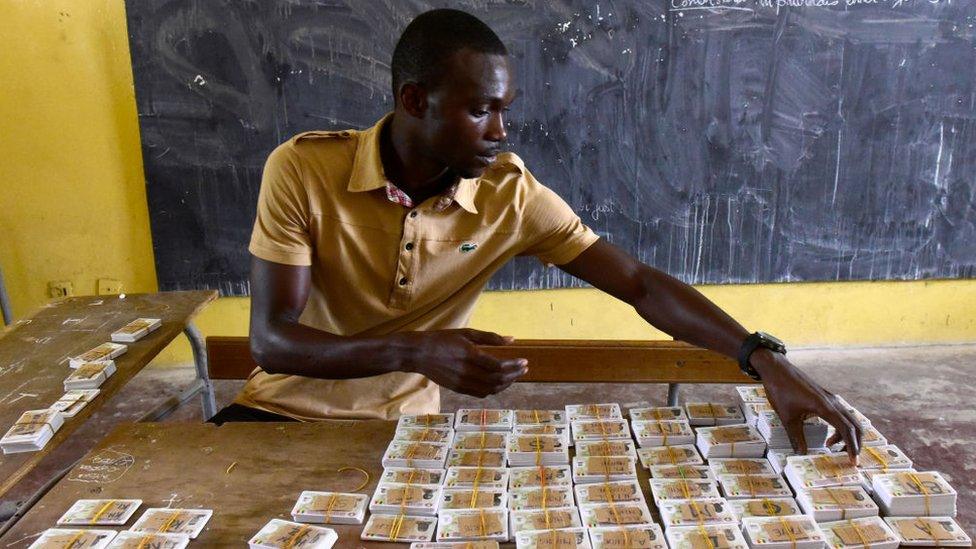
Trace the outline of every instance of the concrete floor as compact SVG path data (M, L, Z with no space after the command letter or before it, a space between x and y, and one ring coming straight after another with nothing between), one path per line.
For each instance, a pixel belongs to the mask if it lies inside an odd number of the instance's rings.
M917 470L937 470L944 473L959 493L957 520L972 537L976 532L976 380L976 345L834 350L804 350L791 353L792 360L828 388L844 397L868 416L882 433L915 461ZM109 403L29 476L7 495L6 499L25 499L52 474L80 457L119 422L135 420L163 400L178 393L193 377L192 367L182 368L149 368L137 376ZM481 400L446 391L442 395L442 409L453 410L462 406L529 408L560 407L567 403L648 401L663 406L667 389L662 385L595 384L526 384L517 384L503 394ZM721 385L686 385L681 393L684 398L735 401L734 388ZM194 400L179 409L165 421L194 422L202 420L199 400ZM217 381L218 406L223 406L231 401L242 383Z

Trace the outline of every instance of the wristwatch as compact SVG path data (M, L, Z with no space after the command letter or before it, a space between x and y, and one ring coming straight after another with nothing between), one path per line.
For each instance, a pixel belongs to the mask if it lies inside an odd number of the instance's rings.
M755 332L746 338L741 347L738 356L738 360L740 368L746 375L757 381L761 381L761 377L754 367L750 363L750 358L753 352L760 346L785 355L787 351L783 342L777 338L769 334L762 332Z

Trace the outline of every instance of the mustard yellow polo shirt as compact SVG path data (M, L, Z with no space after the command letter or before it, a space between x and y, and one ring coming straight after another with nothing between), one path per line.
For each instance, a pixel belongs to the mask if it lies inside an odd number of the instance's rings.
M434 207L440 197L433 197L411 209L389 201L379 149L380 127L390 119L390 114L365 131L310 132L297 135L271 152L265 167L249 251L255 256L276 263L311 267L311 291L300 323L340 336L377 336L402 331L465 328L476 301L492 274L516 255L531 255L548 264L562 265L574 259L598 238L560 197L536 180L514 153L502 153L480 178L460 180L451 205L440 210ZM433 413L439 410L439 386L419 374L396 372L360 379L330 380L267 373L257 367L235 402L301 420L332 418L396 418L403 414Z

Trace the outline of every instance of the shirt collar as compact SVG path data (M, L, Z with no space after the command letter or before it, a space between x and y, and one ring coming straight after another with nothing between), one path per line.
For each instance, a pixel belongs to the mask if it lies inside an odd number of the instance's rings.
M382 128L392 119L393 113L388 113L374 125L360 133L355 156L347 188L351 192L362 192L385 188L388 182L383 169L380 152L380 136ZM474 204L474 197L478 182L478 178L460 178L453 199L460 207L471 213L479 213Z

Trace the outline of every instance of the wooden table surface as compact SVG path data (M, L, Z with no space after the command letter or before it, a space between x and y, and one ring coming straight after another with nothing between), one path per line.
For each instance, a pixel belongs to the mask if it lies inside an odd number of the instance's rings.
M55 525L56 520L79 498L142 498L143 506L122 529L128 529L147 507L181 507L214 509L213 517L191 547L242 547L271 518L291 520L290 513L302 490L350 491L361 483L363 476L356 472L337 472L339 468L353 466L369 471L371 481L359 492L372 495L382 470L381 458L395 431L395 421L327 421L312 423L229 423L219 427L207 424L145 423L119 425L0 540L0 548L25 548L44 530ZM361 525L326 525L339 533L338 548L388 548L396 545L360 541ZM640 481L650 505L646 470L638 466Z
M95 411L120 389L176 337L180 335L193 317L205 306L218 297L215 290L143 294L131 294L122 299L117 296L90 296L66 298L44 306L31 317L17 321L0 333L0 435L13 425L24 411L49 407L64 394L63 381L72 371L68 365L68 357L79 354L110 340L110 334L130 321L140 317L161 318L162 326L135 343L128 344L128 351L116 359L117 372L100 387L101 394L72 418L65 418L65 423L41 451L0 456L0 497L61 443Z

